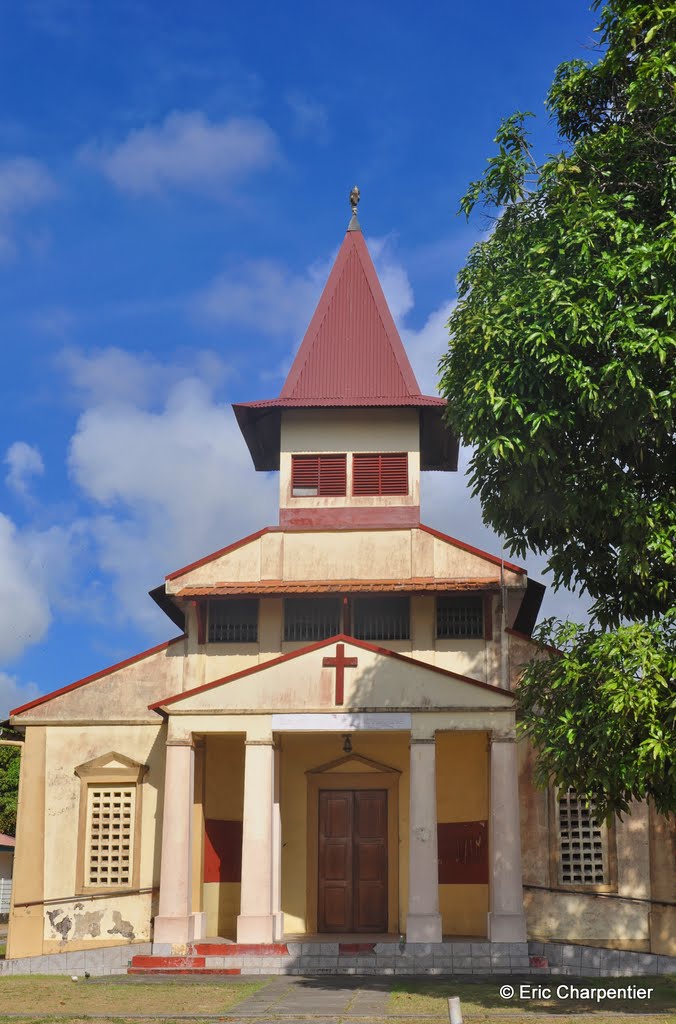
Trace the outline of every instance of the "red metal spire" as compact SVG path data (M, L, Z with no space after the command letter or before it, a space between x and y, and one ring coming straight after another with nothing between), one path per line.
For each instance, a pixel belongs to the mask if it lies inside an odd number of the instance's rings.
M422 394L391 314L356 216L357 193L354 189L351 198L353 216L314 314L278 398L235 404L233 408L257 468L263 470L278 468L279 462L279 415L284 408L333 407L413 407L421 410L421 468L449 470L457 467L457 441L450 437L442 422L443 399Z
M417 404L421 396L420 389L396 328L361 231L352 229L347 232L314 315L280 394L280 399L305 404L339 405L370 404L384 405ZM435 404L444 405L442 399L427 399Z

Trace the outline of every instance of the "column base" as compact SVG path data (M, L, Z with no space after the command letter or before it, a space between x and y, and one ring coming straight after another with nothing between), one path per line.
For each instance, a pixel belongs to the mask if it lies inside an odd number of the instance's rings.
M504 914L489 912L487 916L487 934L490 942L527 942L525 915L521 914Z
M237 919L237 943L247 944L270 943L275 942L275 918L273 914L260 916L248 915L239 915Z
M442 930L441 915L438 913L430 914L411 914L407 915L406 940L409 943L440 943L442 940Z
M280 911L273 914L274 922L273 934L275 942L279 942L283 939L284 931L284 913Z
M185 916L155 916L154 923L153 942L160 943L183 944L203 939L206 935L206 913L195 913Z

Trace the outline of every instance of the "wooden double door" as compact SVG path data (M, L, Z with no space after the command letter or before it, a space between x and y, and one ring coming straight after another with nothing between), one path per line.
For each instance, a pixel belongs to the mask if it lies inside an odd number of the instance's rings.
M318 928L320 932L338 933L361 932L383 933L388 931L388 856L387 789L345 790L319 790Z

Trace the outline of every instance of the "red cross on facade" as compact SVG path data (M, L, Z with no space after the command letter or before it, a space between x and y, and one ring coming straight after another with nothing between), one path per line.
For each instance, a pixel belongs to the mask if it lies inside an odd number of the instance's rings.
M324 657L322 664L325 667L335 667L336 671L335 688L335 705L342 705L344 701L344 671L345 667L356 667L359 660L355 657L350 657L346 658L344 652L344 644L338 643L336 646L336 658Z

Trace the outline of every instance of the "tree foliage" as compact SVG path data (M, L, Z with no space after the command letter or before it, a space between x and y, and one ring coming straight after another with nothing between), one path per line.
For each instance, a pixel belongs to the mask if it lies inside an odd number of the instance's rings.
M0 745L0 833L15 836L21 750L20 747Z
M575 586L591 594L598 648L588 632L568 635L549 630L548 640L567 638L566 654L529 669L522 687L523 712L540 751L542 771L577 786L616 811L625 806L629 794L674 800L673 783L664 790L665 763L638 755L631 772L625 764L613 783L611 763L598 773L590 760L586 776L555 748L559 717L536 718L535 686L540 687L545 708L559 707L549 700L556 682L591 721L608 706L599 671L590 678L582 672L589 649L604 660L612 676L617 657L629 657L632 622L646 630L656 658L639 669L629 658L626 673L638 697L660 671L665 676L674 632L651 627L676 604L676 439L674 430L676 318L676 4L612 0L600 11L601 58L595 63L575 59L558 67L546 102L565 149L539 164L531 151L523 112L504 120L496 138L498 150L481 179L472 183L460 206L468 216L478 204L496 211L491 235L473 248L459 277L459 300L449 320L451 344L440 364L450 426L475 448L469 469L485 518L506 540L510 551L523 557L528 548L547 555L555 586ZM619 711L601 715L610 740L624 722Z
M545 786L550 780L586 794L592 778L598 816L629 809L630 800L651 798L657 809L665 813L676 807L676 774L673 769L673 752L676 748L676 616L668 615L650 622L639 622L603 633L571 623L543 623L539 636L554 641L563 655L532 663L521 682L519 692L520 705L532 741L541 752L536 769L536 781Z

